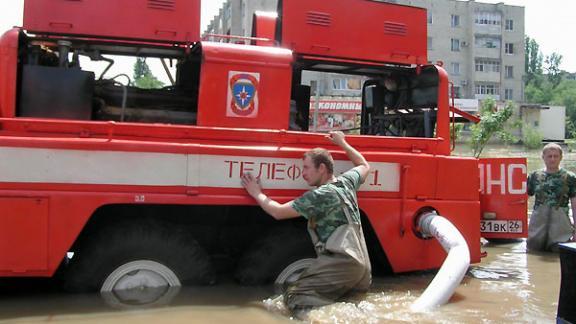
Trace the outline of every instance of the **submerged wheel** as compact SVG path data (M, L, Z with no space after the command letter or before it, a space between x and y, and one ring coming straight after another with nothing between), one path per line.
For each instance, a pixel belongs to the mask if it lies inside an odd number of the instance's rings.
M297 280L304 271L311 266L315 259L311 258L304 258L296 261L290 264L279 274L274 283L274 289L276 294L280 294L285 291L287 286Z
M70 262L66 271L64 287L69 291L77 292L92 291L101 291L107 302L116 305L133 305L156 304L175 294L182 284L211 284L214 280L214 275L209 258L196 241L176 226L169 226L155 222L138 223L125 223L90 234L86 240L81 243Z
M124 264L117 268L104 280L100 292L104 299L110 306L122 308L130 307L158 305L168 304L179 291L181 283L177 275L169 268L160 263L149 260L137 260Z
M265 237L256 241L246 253L241 258L237 266L235 277L241 284L248 285L257 285L261 284L272 283L286 267L296 261L303 259L317 257L311 241L305 229L291 226L283 226L270 231Z

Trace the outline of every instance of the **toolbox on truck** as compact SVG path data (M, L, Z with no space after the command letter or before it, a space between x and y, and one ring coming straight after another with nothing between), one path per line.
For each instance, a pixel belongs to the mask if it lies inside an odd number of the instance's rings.
M65 35L80 35L92 37L98 37L160 41L169 41L181 43L191 43L200 40L200 0L85 0L81 1L59 0L27 0L24 4L24 29L36 33L43 33Z
M282 47L287 47L304 56L329 57L336 59L371 61L401 64L427 64L427 14L425 9L375 1L335 0L330 1L320 0L280 0L278 10L281 18L280 39Z

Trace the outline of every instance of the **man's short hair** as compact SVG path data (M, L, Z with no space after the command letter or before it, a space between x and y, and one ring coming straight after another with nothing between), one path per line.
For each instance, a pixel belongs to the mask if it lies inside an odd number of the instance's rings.
M544 156L547 151L552 150L557 150L559 153L560 157L562 157L563 153L561 146L555 143L550 143L546 145L545 145L542 150L542 156Z
M304 158L309 157L314 164L315 168L319 168L321 164L325 165L329 174L334 174L334 161L330 153L326 149L320 148L314 148L304 154Z

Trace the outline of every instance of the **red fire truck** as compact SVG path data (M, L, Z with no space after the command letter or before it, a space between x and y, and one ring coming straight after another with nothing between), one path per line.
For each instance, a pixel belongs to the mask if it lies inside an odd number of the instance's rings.
M425 9L367 0L279 0L278 15L255 14L252 37L225 42L203 41L199 34L200 0L25 0L23 27L7 31L0 40L0 277L61 277L71 290L119 289L141 284L150 286L213 282L217 273L230 270L241 283L254 284L272 280L286 265L313 254L303 219L278 222L263 213L241 187L240 175L248 171L259 177L268 196L285 202L309 190L301 175L301 157L310 148L321 146L332 150L338 172L351 167L344 153L326 141L323 134L309 132L310 87L301 83L303 70L364 76L360 134L349 136L349 142L366 156L373 170L358 195L372 263L377 270L399 272L439 268L446 254L437 242L422 238L415 223L421 213L433 210L450 220L467 240L472 263L481 261L480 237L505 238L526 237L526 162L521 159L479 159L451 155L451 123L459 112L450 106L450 83L445 69L428 63ZM82 68L81 57L114 65L109 55L134 56L160 60L177 68L172 85L159 89L143 89L117 82L119 78L104 71L99 76ZM289 130L291 119L301 130ZM290 114L291 101L298 114Z

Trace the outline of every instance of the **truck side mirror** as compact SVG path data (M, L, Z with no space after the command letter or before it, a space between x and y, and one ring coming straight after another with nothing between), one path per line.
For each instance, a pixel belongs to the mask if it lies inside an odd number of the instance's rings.
M364 88L363 95L364 106L370 109L374 109L375 105L374 100L375 96L374 92L375 92L377 88L376 85L371 85Z

